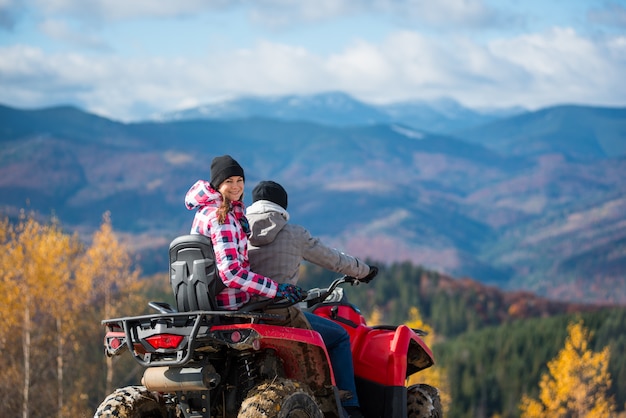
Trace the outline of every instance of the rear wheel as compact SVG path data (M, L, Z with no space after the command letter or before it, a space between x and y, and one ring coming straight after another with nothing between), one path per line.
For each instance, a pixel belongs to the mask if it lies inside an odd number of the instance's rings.
M164 404L157 394L148 390L142 386L129 386L116 390L106 398L99 406L94 414L94 418L103 417L134 418L167 418L167 413Z
M275 380L262 383L249 391L247 396L241 407L237 418L257 418L261 417L270 418L323 418L323 415L313 396L305 386L297 382L285 379L275 379Z
M416 384L407 388L407 416L410 418L443 418L441 401L440 400L439 390L436 388L426 384Z

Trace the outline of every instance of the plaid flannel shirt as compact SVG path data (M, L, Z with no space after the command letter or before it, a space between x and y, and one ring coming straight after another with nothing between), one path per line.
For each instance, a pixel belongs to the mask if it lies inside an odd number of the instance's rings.
M236 310L250 300L252 294L271 298L275 297L277 290L277 283L267 277L250 271L248 257L248 237L241 224L240 219L245 216L242 202L233 202L224 223L220 224L217 219L216 212L223 201L220 193L212 189L207 181L198 180L187 193L185 199L186 207L190 210L197 209L191 229L191 234L201 234L210 237L213 245L219 277L227 287L216 296L217 305L223 309Z

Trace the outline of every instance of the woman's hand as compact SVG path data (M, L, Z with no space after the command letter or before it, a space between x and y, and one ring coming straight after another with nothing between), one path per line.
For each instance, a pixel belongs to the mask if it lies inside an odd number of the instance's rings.
M278 289L276 294L276 298L284 298L288 300L293 303L298 302L302 300L306 297L306 292L301 288L295 285L287 283L282 283L278 285Z

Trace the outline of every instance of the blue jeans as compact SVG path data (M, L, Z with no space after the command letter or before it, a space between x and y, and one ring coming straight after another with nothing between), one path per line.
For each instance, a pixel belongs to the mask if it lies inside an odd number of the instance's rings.
M351 399L342 402L342 406L359 406L354 377L354 373L351 349L349 336L346 330L340 325L332 321L305 311L305 315L314 330L320 333L328 352L337 387L342 390L350 391L353 395Z

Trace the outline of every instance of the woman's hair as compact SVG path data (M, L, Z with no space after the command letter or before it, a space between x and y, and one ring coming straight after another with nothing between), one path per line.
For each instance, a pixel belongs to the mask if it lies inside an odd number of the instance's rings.
M220 192L222 196L222 202L220 206L216 211L218 223L221 224L225 223L227 216L231 206L231 201ZM240 200L243 196L243 193L240 198Z
M220 206L216 211L218 223L220 224L224 224L226 220L228 211L230 210L230 200L227 198L223 196L222 202Z

